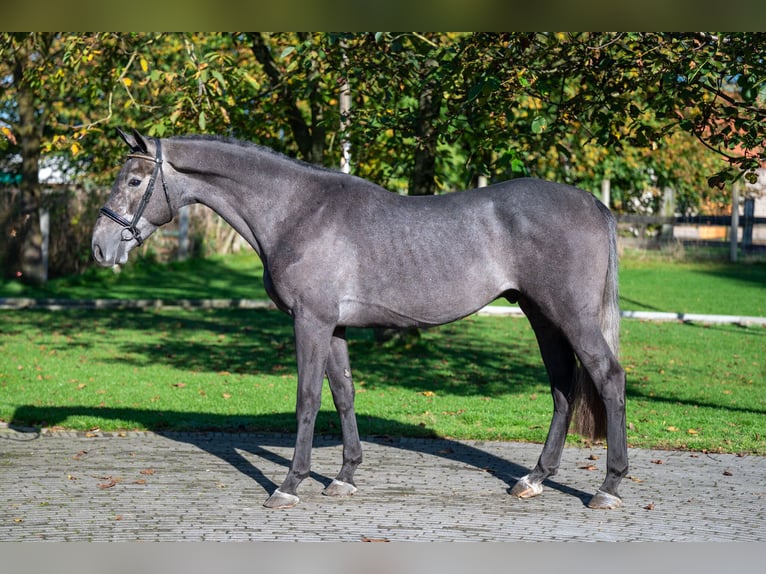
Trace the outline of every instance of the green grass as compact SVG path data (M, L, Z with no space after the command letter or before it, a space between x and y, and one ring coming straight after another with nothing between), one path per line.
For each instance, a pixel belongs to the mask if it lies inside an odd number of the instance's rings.
M294 432L295 376L291 321L280 313L260 310L163 310L141 311L11 311L0 314L0 418L10 424L105 430L132 429L237 429ZM350 351L355 374L360 431L366 435L443 436L457 438L544 441L551 412L548 384L532 332L524 319L475 317L425 332L419 342L409 347L380 348L365 329L350 332ZM763 437L766 408L766 365L762 352L766 342L766 329L624 321L622 360L628 372L628 438L633 446L766 454ZM326 385L317 431L338 434L337 420Z
M761 316L766 316L766 262L734 263L718 260L677 260L644 253L627 253L622 257L620 267L620 283L621 305L622 309L660 311L665 312Z
M295 372L290 318L276 312L249 310L166 310L135 310L0 311L0 419L10 424L89 429L238 429L294 432ZM423 333L421 340L410 347L380 348L365 329L351 331L350 341L361 433L543 442L551 414L548 384L532 331L524 319L475 317ZM766 411L766 329L761 327L717 326L625 320L622 331L622 361L628 373L628 437L633 446L673 448L766 454L764 415ZM53 280L42 288L31 288L15 282L0 283L0 297L105 298L265 298L259 259L249 253L162 265L142 258L115 274L112 270L92 269L82 276ZM624 309L766 316L766 263L733 264L717 261L681 261L630 253L622 259L620 276L622 304ZM326 388L318 432L339 433L329 393Z
M96 267L90 268L80 275L55 279L40 287L26 285L18 281L0 281L0 297L60 298L69 299L111 298L118 299L192 299L213 298L236 299L244 298L255 299L267 299L263 284L261 262L252 251L242 254L195 259L165 264L159 263L150 258L140 258L127 264L118 271Z

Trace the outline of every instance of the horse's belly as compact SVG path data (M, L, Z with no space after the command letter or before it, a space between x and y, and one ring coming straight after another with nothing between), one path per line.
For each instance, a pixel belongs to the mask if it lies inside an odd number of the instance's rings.
M468 292L463 289L429 289L424 287L417 292L408 292L399 289L393 297L379 297L375 299L361 296L351 296L343 298L340 302L339 314L340 324L356 327L384 326L397 327L407 327L414 326L421 327L445 324L467 316L475 312L502 294L507 289L502 287L474 289Z

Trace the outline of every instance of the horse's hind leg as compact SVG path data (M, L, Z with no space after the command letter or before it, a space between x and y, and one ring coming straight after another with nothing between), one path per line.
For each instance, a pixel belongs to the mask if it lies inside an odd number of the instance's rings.
M356 490L353 477L356 469L362 461L362 450L358 431L354 405L355 392L352 379L346 339L344 329L338 329L333 337L326 370L329 383L336 409L340 417L343 443L343 464L338 474L329 486L322 493L329 496L344 496L354 494Z
M551 323L529 302L523 300L519 303L526 314L535 332L546 369L550 380L554 411L546 441L536 466L529 474L521 478L511 490L511 494L520 498L530 498L543 492L542 484L545 479L555 474L559 466L571 417L571 403L576 363L574 354L567 340L561 332Z
M618 508L622 503L617 489L622 479L628 472L628 457L626 431L625 393L626 389L625 373L598 329L593 329L591 333L584 331L580 342L577 346L577 353L583 366L590 376L604 405L606 414L607 468L605 480L595 495L588 504L589 508L606 509Z

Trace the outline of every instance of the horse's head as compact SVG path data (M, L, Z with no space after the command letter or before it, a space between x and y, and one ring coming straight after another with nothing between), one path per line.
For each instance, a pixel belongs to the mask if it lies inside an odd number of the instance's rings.
M127 262L129 252L135 247L140 245L159 227L173 219L173 210L168 194L163 167L162 147L159 139L146 139L134 130L130 136L118 128L117 132L130 148L128 159L118 175L106 204L101 208L99 217L94 227L92 239L92 248L95 260L104 267Z

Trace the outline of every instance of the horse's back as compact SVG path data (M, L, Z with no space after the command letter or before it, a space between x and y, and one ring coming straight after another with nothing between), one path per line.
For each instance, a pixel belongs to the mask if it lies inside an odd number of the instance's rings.
M591 195L572 187L531 179L506 182L483 188L439 196L419 197L373 194L367 198L361 193L350 202L348 196L340 210L346 218L342 225L335 221L333 245L340 250L331 255L341 299L341 315L350 323L375 322L400 325L444 323L470 314L498 297L513 291L532 291L558 276L570 278L580 273L585 261L576 250L598 250L598 242L592 242L590 235L602 216Z

